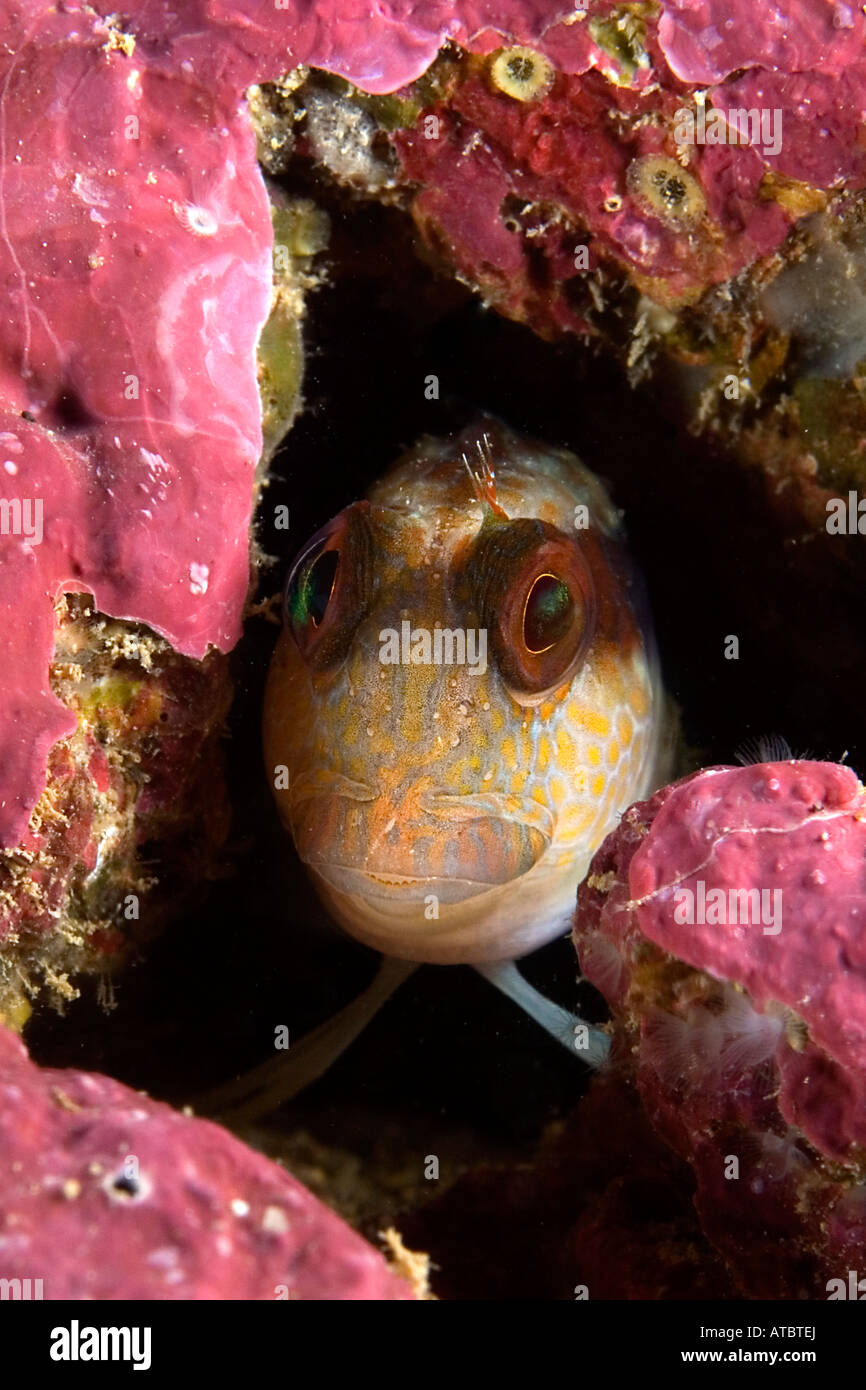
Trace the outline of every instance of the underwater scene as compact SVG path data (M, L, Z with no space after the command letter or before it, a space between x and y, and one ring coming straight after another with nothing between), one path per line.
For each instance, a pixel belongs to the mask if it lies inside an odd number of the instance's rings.
M833 0L424 0L128 0L0 0L0 1303L69 1303L53 1320L50 1360L151 1360L140 1303L328 1301L557 1302L701 1307L673 1348L736 1345L739 1359L814 1359L814 1325L791 1349L756 1325L814 1323L818 1303L866 1300L866 481L866 8ZM113 1342L93 1306L128 1302Z

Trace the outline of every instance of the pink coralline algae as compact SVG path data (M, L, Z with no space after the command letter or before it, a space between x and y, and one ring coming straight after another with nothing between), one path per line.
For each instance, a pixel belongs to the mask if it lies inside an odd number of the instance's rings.
M694 161L711 220L684 231L676 217L648 216L632 166L673 152L669 121L696 81L739 82L730 97L780 100L792 130L775 167L823 186L842 176L854 187L866 174L857 131L841 109L861 107L861 12L812 0L728 24L718 6L574 6L538 0L366 4L337 0L311 7L296 0L140 0L118 16L113 5L9 0L4 9L4 51L0 64L0 466L2 570L0 574L0 846L18 843L42 788L48 749L74 726L48 685L55 597L65 588L90 592L102 612L150 625L190 658L236 642L248 579L248 526L261 433L254 350L271 298L271 223L243 98L244 88L306 62L342 75L370 93L389 93L419 78L448 39L474 55L521 43L544 55L558 73L550 95L536 104L516 102L475 75L442 111L443 139L424 142L419 128L396 137L408 178L425 182L417 216L452 242L455 260L511 312L533 318L525 237L549 263L547 331L587 326L563 288L574 275L575 228L590 236L588 269L607 254L664 301L681 303L779 245L794 217L764 191L765 162L751 146L701 149Z
M684 99L677 91L646 92L612 84L596 71L582 76L558 76L548 97L523 104L493 89L483 73L469 78L435 111L441 124L438 140L427 140L423 123L394 137L405 175L420 185L413 212L424 229L449 248L462 274L479 283L496 307L544 331L587 330L586 317L575 309L571 290L579 293L601 257L623 269L649 293L671 305L692 301L706 286L726 279L783 241L792 220L779 204L759 196L765 165L752 147L696 146L688 173L676 162L675 121ZM674 191L669 199L655 191L653 174Z
M686 83L709 84L711 105L723 110L756 107L780 111L783 134L779 152L767 162L784 174L824 188L845 180L861 188L866 172L866 153L861 132L866 104L866 19L861 7L836 0L787 0L780 4L738 7L727 0L668 0L659 21L659 41L673 72Z
M412 1298L408 1284L391 1272L383 1258L289 1174L210 1122L189 1118L106 1077L69 1070L40 1069L30 1060L20 1039L0 1027L0 1163L4 1176L0 1202L0 1279L40 1281L44 1299L402 1300Z
M866 21L861 6L844 4L841 0L791 0L769 5L739 5L728 0L666 0L658 25L659 42L673 73L687 84L709 85L711 105L722 110L757 107L780 111L783 131L781 150L767 161L782 174L825 188L845 179L860 188L866 174L866 156L861 131L866 101Z
M849 5L841 0L785 0L776 4L741 5L731 0L665 0L659 22L659 39L673 71L686 83L715 84L739 69L758 66L789 73L818 69L838 77L850 64L862 59L866 23L860 6Z
M47 786L19 845L0 854L0 1021L24 1023L43 986L56 1003L76 997L71 978L88 971L103 973L161 930L168 915L182 910L227 835L229 811L223 780L221 738L230 698L225 657L213 650L202 662L188 661L152 633L92 614L87 598L69 595L57 605L52 687L77 720L75 732L49 750ZM159 882L153 880L151 845L161 843ZM138 901L147 895L147 911L138 914Z
M866 1253L866 793L852 770L838 765L794 761L738 768L715 768L693 775L632 808L597 853L578 896L575 939L583 971L608 999L618 1025L613 1053L616 1064L632 1075L652 1124L693 1168L697 1186L695 1203L704 1231L728 1262L745 1292L764 1297L826 1296L825 1286Z
M862 135L866 96L865 18L860 10L816 0L766 7L718 3L701 4L627 5L591 4L570 27L571 49L554 54L546 43L537 48L556 68L550 87L519 99L474 60L463 66L413 124L394 135L404 177L418 186L412 210L430 242L500 310L550 337L564 331L591 332L599 306L583 292L590 271L625 276L651 299L676 310L778 250L798 218L816 209L831 189L859 190L866 184L866 147Z
M149 624L186 656L202 657L210 645L227 651L237 639L249 575L248 532L254 471L262 443L255 350L271 297L271 221L250 124L240 105L244 86L308 59L331 65L374 88L397 85L424 70L451 21L435 5L426 23L413 21L414 6L383 7L372 23L364 5L333 5L327 14L304 6L146 3L129 6L122 24L114 13L73 2L58 7L32 1L5 6L0 117L0 522L0 769L0 846L18 843L44 783L47 752L76 722L47 686L54 629L53 600L62 589L90 591L103 613ZM535 36L545 27L545 6L520 31ZM468 19L473 31L490 17L478 6Z
M360 0L216 0L138 0L124 11L124 27L155 54L168 55L171 63L205 83L228 82L238 91L255 80L263 80L305 63L339 74L369 93L389 93L416 79L425 71L448 39L474 51L489 52L505 42L535 44L566 70L579 59L584 62L591 47L573 39L575 6L566 0L450 0L384 0L374 6ZM115 12L105 0L94 8L107 17Z
M261 449L260 407L256 388L255 345L270 303L270 219L264 186L256 168L253 137L231 86L206 89L140 54L89 10L33 8L6 29L2 113L3 157L0 169L0 492L16 510L3 530L0 581L0 768L0 843L15 844L42 789L48 747L74 727L74 720L47 688L54 631L53 599L62 588L90 591L102 611L154 627L185 655L202 657L210 644L225 650L236 641L248 582L248 531L254 469ZM23 522L39 514L41 535Z

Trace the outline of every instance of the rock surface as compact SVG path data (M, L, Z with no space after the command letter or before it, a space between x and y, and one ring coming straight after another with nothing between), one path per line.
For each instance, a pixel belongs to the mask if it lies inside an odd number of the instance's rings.
M0 475L5 501L21 509L18 521L2 528L0 667L17 675L0 681L0 845L17 845L44 785L47 750L74 727L72 717L51 692L47 679L54 625L52 601L62 589L86 590L108 616L147 624L185 655L201 659L210 645L228 651L236 642L249 579L248 528L262 435L255 348L271 302L271 221L251 124L241 102L246 87L308 62L339 72L371 91L390 91L422 73L449 36L486 51L512 39L568 43L567 29L544 3L455 7L443 0L420 12L403 0L370 13L352 0L332 0L324 10L263 0L198 0L175 8L165 0L139 0L119 18L111 6L19 0L6 8L2 60L3 160L0 169Z
M830 1279L844 1277L852 1259L866 1255L866 1130L864 1124L866 1017L866 794L851 769L833 764L793 761L702 771L632 807L596 855L579 895L574 937L583 972L604 993L616 1019L613 1064L634 1081L653 1126L693 1168L697 1186L695 1202L705 1234L727 1262L745 1293L761 1297L822 1297Z
M18 1037L0 1028L0 1273L5 1280L41 1279L44 1299L404 1300L412 1297L408 1284L391 1272L383 1258L284 1170L246 1147L216 1124L187 1117L104 1076L63 1069L40 1069L31 1061Z

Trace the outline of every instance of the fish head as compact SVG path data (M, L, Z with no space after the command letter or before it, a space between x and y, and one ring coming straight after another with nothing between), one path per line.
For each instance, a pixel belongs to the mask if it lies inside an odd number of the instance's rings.
M284 630L272 663L265 704L265 756L283 821L331 914L350 934L385 953L419 961L478 963L521 956L567 928L577 886L592 853L623 809L647 791L657 748L661 695L651 641L623 545L617 513L601 484L573 455L522 439L494 421L485 421L453 439L421 441L364 499L345 508L303 548L286 585Z

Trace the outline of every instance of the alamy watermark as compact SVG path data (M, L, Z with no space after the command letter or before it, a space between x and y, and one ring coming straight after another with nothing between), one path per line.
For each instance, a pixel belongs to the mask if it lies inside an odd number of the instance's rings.
M41 1301L44 1297L44 1283L43 1278L0 1278L0 1301Z
M782 147L782 108L737 108L726 111L698 104L694 111L689 107L679 108L674 120L674 139L678 145L750 145L759 150L764 157L778 155Z
M483 628L444 628L437 624L432 628L413 628L409 620L403 620L399 632L393 628L382 629L379 634L380 648L379 659L382 664L423 665L464 665L472 675L483 675L487 669L487 630Z
M826 1288L828 1301L845 1300L862 1301L866 1300L866 1278L860 1277L857 1270L848 1270L847 1275L847 1282L842 1278L833 1278L827 1281Z
M151 1367L151 1349L152 1331L151 1327L127 1326L111 1327L81 1326L78 1319L73 1319L69 1326L56 1326L51 1333L50 1358L55 1361L118 1361L131 1362L134 1371L147 1370Z
M845 498L839 496L828 499L826 503L827 518L825 523L828 534L855 535L866 535L866 498L861 499L856 491L850 490Z
M23 536L30 544L39 545L43 539L43 498L7 499L0 497L0 536L10 535Z
M762 925L764 935L777 935L782 925L782 889L733 889L712 888L708 891L705 881L698 880L694 891L688 887L675 889L674 921L681 925Z

